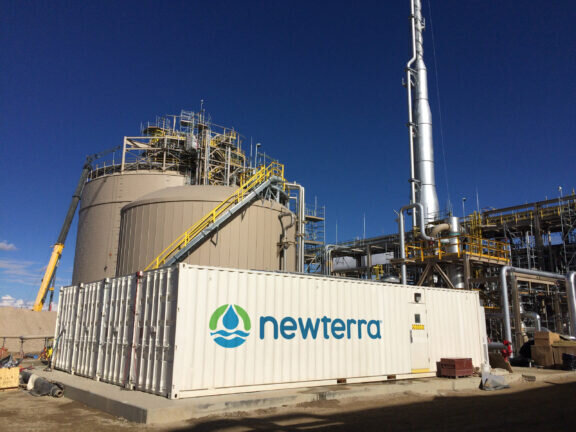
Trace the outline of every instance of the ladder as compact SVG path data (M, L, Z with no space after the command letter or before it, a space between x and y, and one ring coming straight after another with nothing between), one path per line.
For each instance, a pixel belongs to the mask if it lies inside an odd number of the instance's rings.
M231 219L243 209L254 201L268 189L283 189L284 180L284 165L274 161L267 166L261 165L254 174L246 180L242 180L239 188L230 196L208 213L165 248L144 270L150 270L172 265L182 261L196 248L214 232Z

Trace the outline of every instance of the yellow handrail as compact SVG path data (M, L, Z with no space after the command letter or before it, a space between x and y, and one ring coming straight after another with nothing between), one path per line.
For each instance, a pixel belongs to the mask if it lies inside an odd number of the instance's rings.
M188 244L207 227L211 224L215 222L217 218L234 205L242 201L245 197L253 189L272 177L278 177L284 180L284 165L274 161L267 166L262 165L252 176L245 181L242 178L240 187L229 197L208 213L181 235L177 238L158 255L144 270L156 269L165 264L166 260L175 252Z
M512 222L517 223L521 221L532 220L535 215L533 209L509 213L485 216L485 223L490 224L497 224L495 223L503 224L507 222ZM538 208L538 214L541 219L544 218L554 216L560 216L564 211L568 211L573 208L576 210L576 204L573 202L567 202L554 206Z
M495 259L509 264L510 258L510 246L508 243L500 242L480 237L468 235L439 238L432 242L424 241L419 241L412 243L406 245L406 258L423 261L427 259L436 259L441 260L445 257L451 258L455 255L460 258L464 254L486 258ZM448 252L451 248L452 252Z

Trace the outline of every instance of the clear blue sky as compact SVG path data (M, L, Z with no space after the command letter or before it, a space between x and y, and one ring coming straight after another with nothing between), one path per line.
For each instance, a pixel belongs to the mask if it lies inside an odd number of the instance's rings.
M348 2L332 1L100 1L94 2L1 0L0 45L0 120L2 208L0 219L0 295L28 301L34 298L86 155L119 145L123 136L138 134L140 123L154 119L156 115L179 113L182 108L196 110L202 98L215 123L231 126L263 145L262 149L286 164L287 177L306 186L309 199L327 205L327 240L334 241L337 220L339 241L362 236L364 213L368 237L396 231L394 211L409 202L406 99L402 81L404 66L409 57L409 0ZM576 85L576 11L573 1L422 0L427 23L425 42L434 122L437 185L441 206L451 197L457 215L461 214L461 197L467 197L467 210L473 209L477 189L481 207L500 207L556 197L560 185L567 193L575 187ZM76 229L72 228L59 272L59 284L70 282Z

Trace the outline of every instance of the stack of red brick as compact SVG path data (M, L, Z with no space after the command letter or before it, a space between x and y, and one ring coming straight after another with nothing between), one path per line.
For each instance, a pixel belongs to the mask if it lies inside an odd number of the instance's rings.
M442 358L439 363L439 375L443 377L461 377L470 376L474 373L474 369L471 358Z

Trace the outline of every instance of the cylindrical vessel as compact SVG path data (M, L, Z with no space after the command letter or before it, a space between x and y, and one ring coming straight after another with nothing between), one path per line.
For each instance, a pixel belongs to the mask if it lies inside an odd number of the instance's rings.
M407 88L408 92L409 119L411 154L411 168L412 196L412 200L422 205L426 223L439 219L439 207L435 183L433 137L432 128L432 118L428 96L427 71L423 57L423 38L424 22L422 16L421 4L420 0L412 0L412 6L411 11L413 55L407 66L408 76Z
M122 207L129 203L150 192L172 186L185 185L186 177L178 172L164 172L152 170L140 170L136 171L110 174L95 178L85 185L82 195L78 226L72 283L89 282L115 276L116 268L121 212Z
M457 254L459 251L459 247L462 247L462 253L464 249L460 243L460 227L459 218L451 216L447 221L450 225L450 230L449 237L450 235L449 245L447 248L447 253ZM448 275L455 288L460 289L465 288L464 271L463 266L456 264L451 264L448 269Z
M169 188L151 193L125 206L122 210L117 276L126 275L142 270L173 241L234 192L234 187L189 185ZM296 270L295 224L290 224L290 218L285 217L288 209L275 201L262 199L255 202L236 215L191 253L183 262L192 264L247 269L292 272Z

